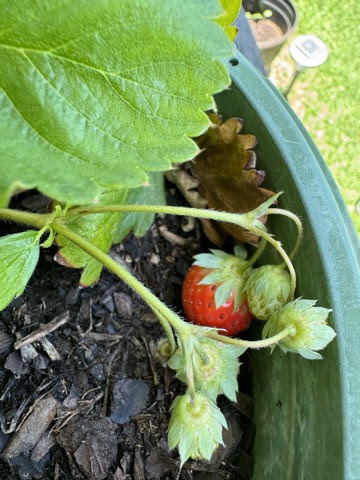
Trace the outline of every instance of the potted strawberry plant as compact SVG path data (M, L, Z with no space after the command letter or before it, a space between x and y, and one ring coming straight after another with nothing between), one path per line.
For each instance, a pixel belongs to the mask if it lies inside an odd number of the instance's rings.
M220 393L235 401L237 388L238 358L247 348L261 349L278 345L281 353L254 355L255 419L258 428L254 457L255 479L269 475L295 477L308 466L310 478L320 471L354 473L356 465L347 452L356 453L358 424L349 432L351 411L341 404L352 397L357 380L348 381L357 363L344 364L342 348L346 340L349 351L356 352L353 304L359 299L359 274L354 270L355 248L350 227L343 218L341 200L331 193L332 183L303 128L274 90L239 57L224 63L234 52L225 32L234 35L216 0L203 4L190 0L175 9L172 2L103 1L92 4L79 0L70 4L40 1L28 5L29 15L25 21L18 5L4 8L1 53L2 108L3 134L0 192L0 219L27 226L19 232L0 237L1 309L24 290L38 262L40 249L58 245L57 261L68 266L82 268L81 283L85 287L97 281L104 266L142 297L164 328L167 340L161 351L185 388L172 402L168 436L169 447L180 452L180 467L190 458L210 459L223 440L221 435L227 423L216 402ZM217 287L213 299L218 309L231 298L231 315L242 309L241 316L227 324L205 324L195 318L189 302L194 301L184 294L184 304L193 323L186 322L106 252L131 230L142 232L150 225L154 213L189 216L232 224L261 240L258 250L249 259L240 247L233 254L217 251L197 257L198 266L208 270L199 282ZM264 148L273 157L268 180L274 190L286 189L285 206L294 213L270 207L280 194L271 195L244 213L163 205L162 171L199 154L205 130L215 125L204 112L218 108L225 117L246 116L248 128L258 133L260 159ZM52 200L52 208L45 214L7 207L12 194L35 187ZM94 474L92 461L85 462L83 449L95 448L89 437L71 450L79 467L91 477L105 478L103 464ZM331 444L319 447L313 439L310 449L300 448L304 418L312 417L305 433L310 436L320 431ZM255 339L229 338L250 324L250 312L265 321ZM21 443L18 436L6 447L6 459L33 448L41 437ZM266 228L261 220L276 213L298 225L283 241L288 225L277 221ZM300 244L302 226L296 214L303 217L305 229L303 244L292 261L286 252ZM344 242L338 247L336 234L330 247L328 230L338 224ZM344 427L329 425L323 398ZM320 192L331 212L320 223ZM330 379L328 388L313 389L314 382L320 375ZM340 341L327 346L336 334L327 322L331 310ZM113 432L112 420L105 415L98 430ZM271 266L270 275L265 267L252 270L259 257ZM345 293L336 277L341 271L347 279ZM214 101L212 96L230 86L229 69L234 85ZM336 463L334 451L341 446L345 457ZM64 447L71 440L59 432L57 441ZM262 452L269 430L271 438L266 457ZM310 393L301 397L296 394L296 384ZM324 350L325 362L309 362L322 356L317 351ZM286 451L287 464L276 461ZM116 453L108 449L108 460L114 461ZM57 404L50 399L50 410L55 414ZM21 348L28 339L18 339L17 348ZM283 261L281 266L273 251L279 252ZM342 398L334 394L342 383ZM267 243L273 250L265 250L266 257L260 257ZM278 124L274 127L270 121L276 113ZM339 258L344 244L347 256ZM318 275L310 276L315 264ZM221 270L209 272L214 265Z

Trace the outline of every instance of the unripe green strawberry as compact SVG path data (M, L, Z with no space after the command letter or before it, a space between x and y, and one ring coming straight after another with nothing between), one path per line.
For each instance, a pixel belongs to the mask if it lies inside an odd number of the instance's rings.
M211 400L216 401L218 394L225 394L229 399L235 402L238 389L237 376L238 376L240 364L238 358L245 350L245 348L233 345L227 345L205 337L199 337L190 341L178 348L168 362L169 367L177 371L176 377L186 383L188 379L187 374L188 367L187 360L188 355L192 360L192 365L194 377L194 383L196 390L208 396ZM185 350L187 355L184 355Z
M282 267L277 265L265 265L254 270L248 278L244 289L246 292L248 303L251 311L256 318L266 321L288 301L291 285L289 273Z
M281 349L285 352L295 352L308 359L321 359L322 357L317 351L324 349L328 344L336 335L333 329L327 323L327 318L331 310L320 307L315 307L316 301L299 298L285 305L282 309L275 313L265 325L262 334L262 338L272 337L287 328L291 327L291 331L288 336L281 340L278 344Z
M224 416L214 402L204 394L195 391L192 396L189 391L182 396L177 396L170 408L172 413L169 425L168 437L169 449L178 448L182 466L189 457L196 459L205 459L210 460L213 453L220 444L223 445L222 432L222 428L227 428L227 424Z

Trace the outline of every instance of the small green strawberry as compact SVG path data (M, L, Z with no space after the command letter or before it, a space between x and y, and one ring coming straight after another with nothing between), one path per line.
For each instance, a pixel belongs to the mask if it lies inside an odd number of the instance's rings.
M254 316L260 320L267 321L271 316L285 305L288 300L291 287L290 275L282 266L274 265L265 265L254 270L248 278L244 289L246 293L249 307Z
M176 397L171 407L172 414L169 425L168 438L169 449L178 448L182 466L188 458L209 460L219 444L223 445L222 432L222 427L227 428L227 424L224 416L214 402L202 393L196 391L192 396L188 390L185 395Z
M287 327L291 326L292 330L291 334L279 342L280 348L285 352L296 352L307 359L321 359L322 357L317 351L324 349L328 344L337 335L334 331L326 322L328 316L331 310L320 307L315 307L316 301L299 298L290 302L272 316L265 325L262 334L263 339L278 334Z

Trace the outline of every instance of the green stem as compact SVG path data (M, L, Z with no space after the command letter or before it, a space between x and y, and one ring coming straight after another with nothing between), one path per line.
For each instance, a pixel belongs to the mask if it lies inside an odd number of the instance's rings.
M54 231L62 235L75 244L98 261L109 270L117 275L122 280L126 283L145 300L154 311L167 319L167 320L179 333L183 332L187 332L192 329L191 325L185 322L159 299L144 285L129 272L121 266L107 254L93 244L71 230L58 220L55 220L52 224Z
M289 271L290 277L290 290L289 295L287 300L290 301L293 299L296 287L296 274L293 266L291 261L289 257L283 248L280 242L274 239L271 235L264 231L256 227L252 227L252 232L262 237L275 248L278 253L282 256L287 267Z
M300 246L302 240L303 234L303 227L301 222L298 216L291 212L287 210L276 208L269 208L266 212L266 214L274 214L281 215L285 216L289 218L296 224L298 232L296 241L292 251L289 255L290 260L294 257L298 250Z
M187 207L176 207L160 205L98 205L100 206L78 207L69 210L67 216L74 216L82 214L111 213L119 212L150 213L166 214L182 216L187 216L231 223L247 228L248 228L248 222L241 222L241 219L245 217L245 214L239 214L208 209L202 209Z
M168 321L166 317L159 312L159 311L152 307L151 307L153 311L157 317L164 330L169 342L170 346L171 355L175 354L176 347L176 343L172 328Z
M40 230L45 226L49 226L56 232L62 235L98 261L125 282L144 299L158 316L159 319L166 320L165 326L165 330L169 336L170 343L175 349L175 342L169 323L184 338L189 335L200 335L203 333L197 332L198 327L184 321L159 299L146 287L131 274L100 249L77 234L61 223L59 219L55 219L49 224L53 218L53 214L37 214L8 209L0 209L0 219L13 221L35 227ZM290 327L287 327L285 330L274 336L265 340L255 341L249 341L230 338L211 332L206 333L206 336L225 343L236 345L248 348L262 348L273 345L290 334ZM168 207L171 211L164 211L161 213L171 213L179 215L184 215L178 210L186 210L185 215L198 217L204 214L202 218L207 218L218 219L218 214L222 212L204 211L197 209L189 209L178 207ZM272 237L261 230L254 227L252 231L260 235L272 244L281 253L281 246ZM240 216L236 214L225 213L222 217L223 221L238 224L234 219ZM91 210L83 213L103 213L103 210L95 212ZM156 207L151 207L146 210L154 212ZM112 211L125 211L119 209L117 205ZM126 211L131 211L131 205Z
M199 209L186 207L182 207L138 205L100 205L102 206L78 207L68 211L68 215L88 214L92 213L119 212L156 213L169 214L202 218L231 223L238 225L248 230L269 242L278 252L282 257L289 271L291 280L291 287L288 300L290 301L293 298L296 287L296 274L290 259L286 252L282 247L280 242L276 241L271 235L261 229L249 224L246 214L238 214L207 209ZM268 209L271 215L273 209ZM279 209L282 215L283 210Z
M155 312L159 312L161 316L165 317L172 327L176 329L181 337L185 338L190 335L197 334L196 330L199 328L189 323L184 322L180 317L164 304L146 287L131 274L100 249L66 227L59 220L55 220L52 225L54 231L64 236L74 243L90 255L101 263L125 282L145 300ZM224 343L228 343L247 347L248 348L262 348L273 345L283 338L289 335L289 326L284 331L277 335L268 339L259 341L250 341L234 339L210 332L205 335Z
M4 208L0 208L0 219L5 220L12 221L23 224L30 225L40 230L48 225L52 218L52 214L38 214L22 211Z
M244 271L254 265L257 260L259 259L263 252L266 246L267 242L265 238L261 238L260 244L254 254L244 266L242 269Z
M274 336L263 340L254 341L250 341L234 338L228 337L211 332L207 333L206 336L213 339L223 343L237 346L255 349L259 349L275 345L276 344L288 336L294 333L292 326L289 326Z

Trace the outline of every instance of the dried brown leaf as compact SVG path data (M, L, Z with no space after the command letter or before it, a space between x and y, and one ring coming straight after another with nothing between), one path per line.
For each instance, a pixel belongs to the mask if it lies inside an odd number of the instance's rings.
M272 191L260 187L264 177L264 172L256 170L256 154L250 149L255 147L257 143L256 136L240 133L244 122L237 118L231 118L222 124L219 116L211 113L210 118L214 126L198 139L198 144L202 151L200 155L195 159L193 165L199 184L198 190L202 197L206 199L208 207L212 209L238 213L245 213L254 209L273 195ZM219 245L229 234L238 242L258 243L257 237L251 233L231 224L215 224L216 233L212 232L214 225L212 221L212 226L207 225L206 231L210 239Z

